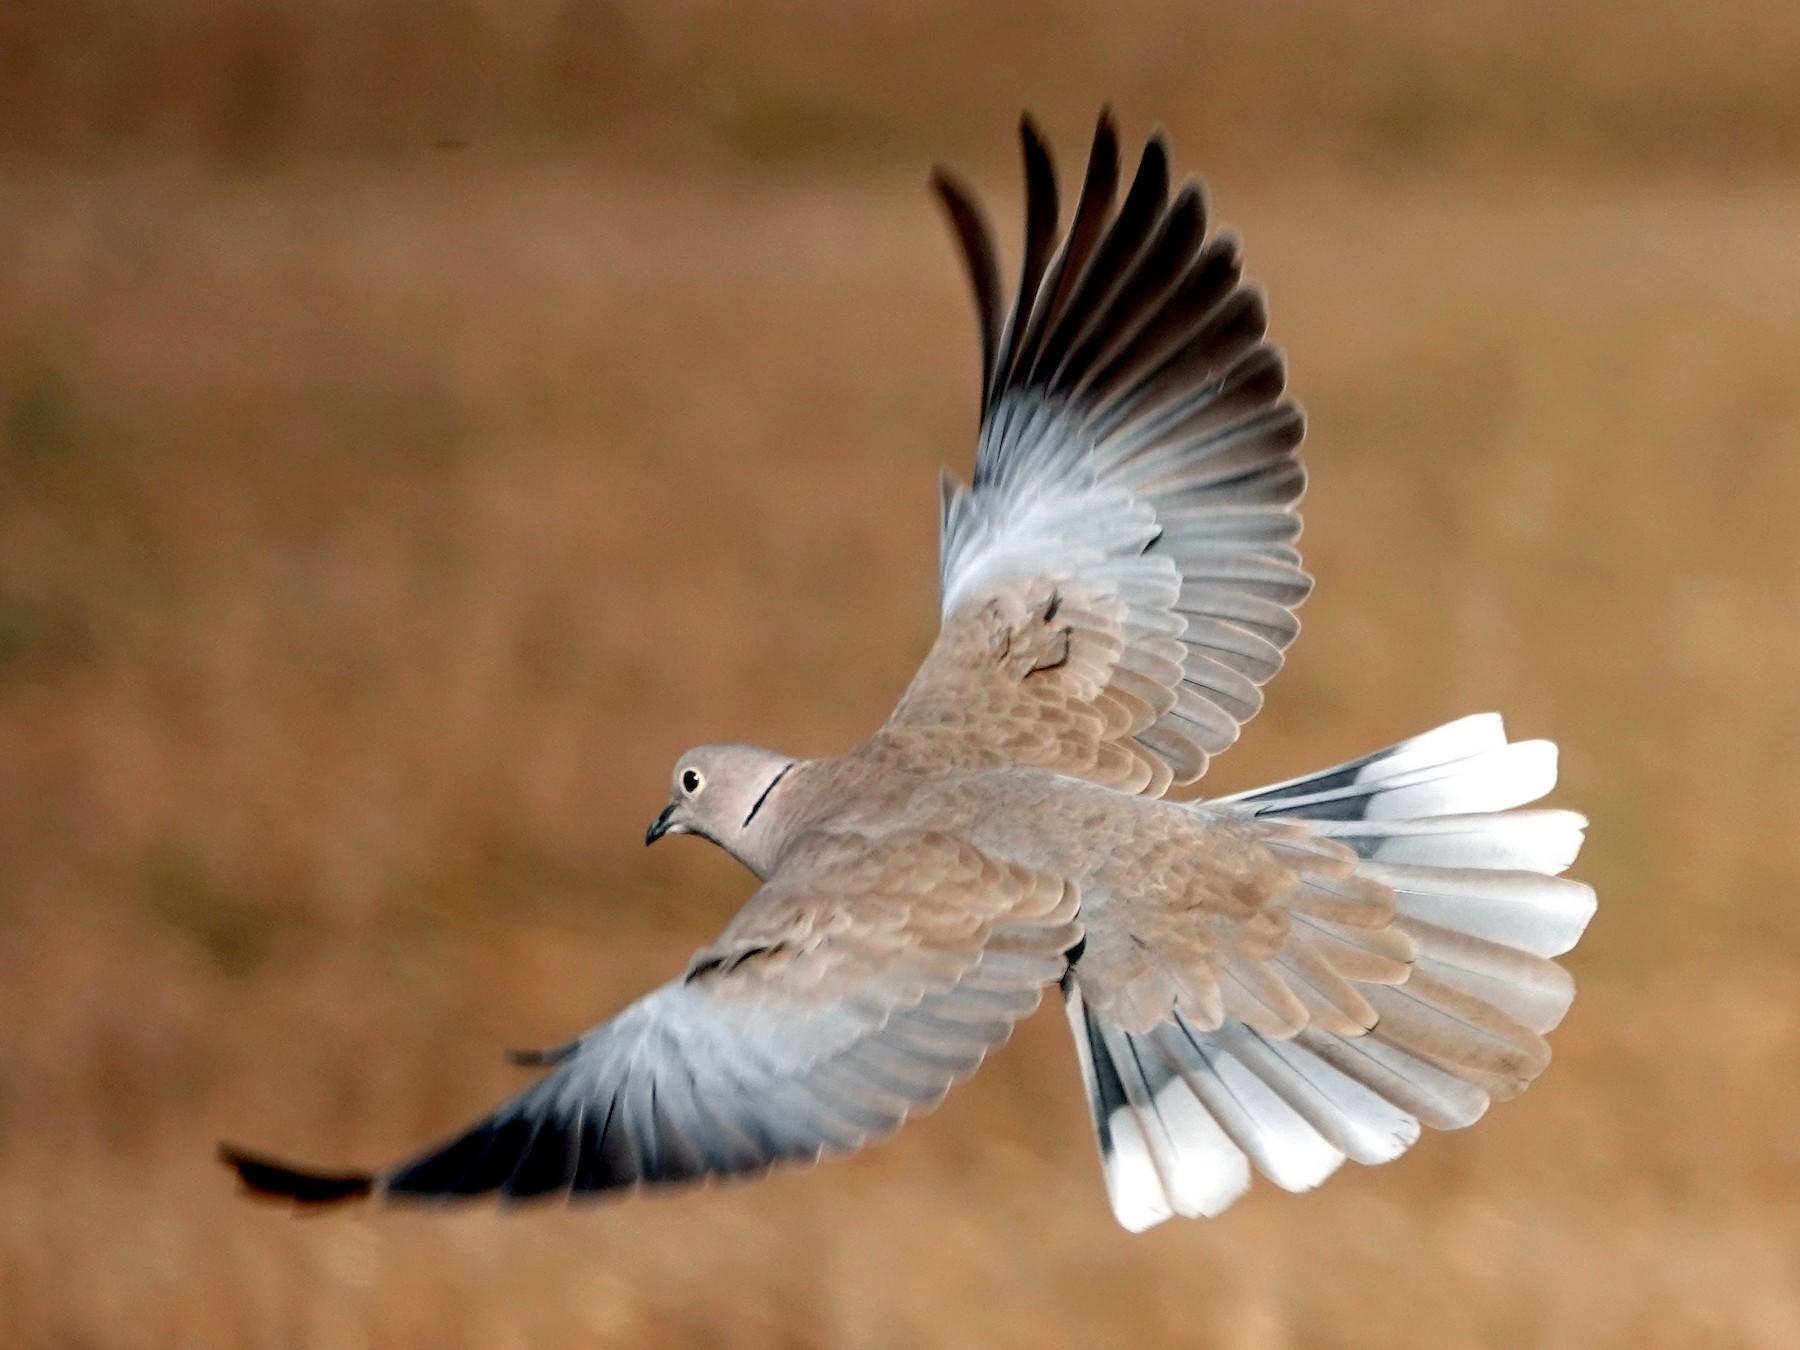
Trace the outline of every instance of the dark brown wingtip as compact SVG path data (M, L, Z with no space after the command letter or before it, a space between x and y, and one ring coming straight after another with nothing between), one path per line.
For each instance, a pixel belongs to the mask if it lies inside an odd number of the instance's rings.
M1089 154L1087 175L1090 182L1084 186L1084 196L1091 194L1103 197L1109 204L1117 187L1120 143L1117 123L1110 105L1104 105L1098 115Z
M1028 113L1021 119L1020 134L1026 189L1027 221L1026 250L1038 256L1025 259L1025 279L1034 291L1057 232L1059 211L1058 188L1054 160L1047 141ZM1028 306L1035 296L1029 295L1021 302Z
M529 1068L550 1067L561 1063L571 1057L580 1046L579 1040L546 1048L509 1048L503 1052L506 1062L516 1067Z
M345 1202L370 1196L374 1187L374 1178L368 1173L325 1174L297 1169L272 1159L251 1154L232 1145L221 1143L218 1152L220 1160L235 1171L248 1192L265 1198L289 1200L299 1205L320 1206Z
M930 183L952 226L976 301L978 326L982 352L983 381L982 386L983 408L992 385L1000 338L1000 289L999 266L986 216L974 194L955 175L939 165L932 170Z

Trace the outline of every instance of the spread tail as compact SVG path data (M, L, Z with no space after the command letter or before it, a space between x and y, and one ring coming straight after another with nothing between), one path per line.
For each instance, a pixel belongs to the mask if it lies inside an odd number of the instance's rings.
M1421 1125L1448 1130L1473 1124L1490 1104L1520 1093L1549 1062L1543 1035L1558 1024L1574 996L1573 980L1550 959L1573 947L1596 908L1592 888L1559 876L1578 853L1586 820L1572 811L1515 809L1546 794L1556 783L1556 748L1546 740L1508 743L1498 715L1472 716L1322 773L1208 803L1254 816L1304 822L1311 832L1354 851L1359 875L1388 887L1395 897L1392 926L1408 936L1416 954L1402 983L1356 982L1376 1018L1363 1035L1339 1035L1311 1024L1284 1040L1228 1018L1217 1028L1195 1028L1177 1011L1148 1034L1127 1033L1087 1007L1074 973L1063 984L1113 1206L1120 1223L1136 1232L1172 1215L1218 1215L1249 1187L1252 1165L1287 1190L1309 1190L1348 1158L1372 1164L1394 1159L1417 1139Z

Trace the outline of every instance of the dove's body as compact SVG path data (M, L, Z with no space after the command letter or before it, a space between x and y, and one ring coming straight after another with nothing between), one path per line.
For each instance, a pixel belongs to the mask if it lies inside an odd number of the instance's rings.
M764 877L778 874L785 857L822 835L879 839L901 831L962 839L990 859L1056 877L1077 891L1085 940L1077 971L1093 1005L1108 1009L1123 998L1148 1004L1129 1021L1145 1031L1170 1010L1177 988L1211 1007L1215 944L1269 940L1286 926L1279 901L1299 885L1303 864L1324 865L1325 857L1292 851L1294 827L1219 808L1146 799L1041 770L894 773L893 748L879 739L840 758L798 764L780 787L788 809L780 828L756 835L751 856L772 858ZM1163 995L1126 992L1144 978L1167 978ZM871 772L871 758L883 763L884 772Z
M1103 117L1074 221L1058 243L1054 174L1027 126L1028 224L1019 298L1003 319L993 251L972 201L940 179L979 299L984 358L982 439L972 487L945 486L942 633L885 727L843 756L804 762L748 746L703 747L678 763L672 801L649 833L698 832L730 851L765 884L684 975L548 1058L556 1070L462 1136L382 1175L321 1178L231 1155L256 1188L315 1202L374 1192L428 1196L588 1192L747 1173L860 1145L937 1100L1058 983L1074 1029L1116 1214L1130 1227L1222 1209L1248 1186L1251 1164L1292 1190L1314 1185L1345 1159L1383 1162L1411 1145L1421 1124L1463 1126L1535 1078L1574 986L1549 958L1573 946L1594 906L1590 889L1555 876L1574 859L1584 822L1568 811L1514 811L1554 785L1554 747L1506 741L1498 716L1472 717L1319 775L1221 802L1160 801L1235 739L1299 628L1293 612L1312 585L1297 563L1300 417L1229 237L1208 236L1197 190L1168 191L1166 153L1156 139L1116 210L1117 142Z

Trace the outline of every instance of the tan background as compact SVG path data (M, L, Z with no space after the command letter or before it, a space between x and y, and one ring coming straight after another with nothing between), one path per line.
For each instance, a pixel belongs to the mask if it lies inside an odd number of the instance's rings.
M1800 1345L1800 13L1791 0L1012 4L527 0L15 0L0 6L0 1347L658 1346L1789 1347ZM519 1082L500 1048L562 1039L668 975L744 898L748 878L699 842L638 843L683 746L730 737L816 754L845 746L883 717L933 631L935 467L969 460L976 356L961 274L922 184L933 157L960 164L988 191L1009 246L1018 226L1012 119L1037 108L1072 176L1095 109L1110 98L1132 138L1160 121L1246 243L1313 421L1307 555L1321 582L1289 668L1215 787L1279 779L1488 706L1566 747L1562 802L1589 811L1601 915L1571 962L1583 987L1543 1083L1478 1126L1298 1197L1262 1185L1224 1218L1126 1236L1107 1213L1061 1014L1049 1008L942 1110L861 1157L754 1186L583 1208L298 1220L238 1199L210 1152L221 1135L327 1162L377 1163L438 1135Z

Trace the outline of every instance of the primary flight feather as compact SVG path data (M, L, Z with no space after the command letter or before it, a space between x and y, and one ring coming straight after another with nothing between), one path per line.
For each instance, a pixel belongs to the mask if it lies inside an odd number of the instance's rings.
M378 1174L310 1172L227 1147L223 1153L251 1189L313 1205L359 1197L583 1194L754 1173L859 1147L938 1101L1058 985L1073 1030L1114 1214L1135 1231L1172 1216L1218 1214L1248 1187L1253 1169L1294 1191L1316 1185L1345 1160L1391 1160L1430 1127L1460 1128L1537 1077L1574 985L1552 958L1573 947L1595 907L1592 889L1558 875L1574 860L1586 821L1566 810L1519 810L1555 785L1555 746L1507 740L1498 715L1473 716L1317 775L1230 798L1174 804L1163 793L1198 778L1260 707L1312 584L1297 554L1303 423L1233 237L1211 231L1200 187L1172 184L1165 143L1152 137L1123 191L1117 133L1103 113L1066 231L1050 152L1028 119L1022 126L1027 194L1023 262L1010 306L983 212L948 174L934 176L975 291L982 355L981 430L972 484L943 481L940 636L885 726L847 754L808 762L749 746L702 747L677 762L670 802L647 834L696 833L727 849L764 883L724 932L675 979L570 1044L528 1058L550 1071L480 1123Z

